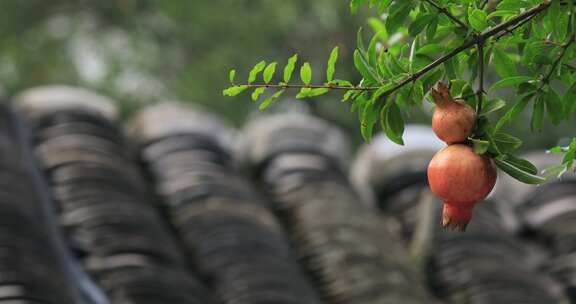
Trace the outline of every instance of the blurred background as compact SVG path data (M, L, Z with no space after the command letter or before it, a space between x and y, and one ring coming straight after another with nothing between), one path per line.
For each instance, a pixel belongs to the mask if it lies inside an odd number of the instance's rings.
M361 26L371 31L368 19L374 13L366 8L357 15L350 14L348 1L314 0L271 1L263 0L164 1L154 0L111 0L107 1L31 0L5 0L0 3L0 81L7 93L11 94L28 87L47 84L68 84L90 88L112 97L119 102L124 116L143 105L162 99L175 99L202 104L237 125L241 125L247 115L256 109L246 93L234 98L222 97L221 90L228 85L227 75L230 68L236 68L242 80L254 64L260 60L277 61L282 65L291 54L298 53L302 60L310 61L317 76L324 70L327 57L333 46L339 45L341 52L336 74L341 79L359 80L351 59L357 29ZM332 93L308 102L316 114L343 127L356 144L361 143L356 115L349 114L349 105L340 103L340 94ZM531 136L521 120L511 126L513 133L527 140L524 149L551 147L568 134L569 126L548 128L543 136ZM427 122L427 116L417 115L409 119L414 122ZM513 101L514 95L505 100Z

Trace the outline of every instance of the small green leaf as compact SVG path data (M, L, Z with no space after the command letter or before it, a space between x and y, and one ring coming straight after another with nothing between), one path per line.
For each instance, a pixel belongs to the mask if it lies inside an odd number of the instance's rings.
M268 84L271 80L273 77L276 70L277 63L275 62L271 63L265 68L263 75L263 79L266 84Z
M562 101L555 91L551 88L544 93L544 99L546 107L546 110L549 115L551 119L552 123L556 125L560 123L564 117L564 109Z
M539 184L543 183L547 180L539 176L526 171L522 168L515 166L517 165L505 157L498 157L493 159L497 167L512 177L524 183L529 184Z
M506 106L506 102L504 100L500 99L494 99L496 100L491 100L487 102L484 102L483 105L482 111L480 115L481 115L485 116L502 108Z
M241 85L243 86L234 86L227 88L224 90L223 91L223 95L226 96L235 96L246 90L249 87Z
M342 102L346 102L347 101L351 98L353 94L357 92L358 91L351 90L349 90L343 95Z
M497 146L499 151L502 153L507 153L517 149L522 145L522 141L519 139L513 136L506 133L501 132L497 132L492 138L494 142Z
M263 110L270 106L271 104L285 92L285 90L279 90L272 95L265 99L259 106L259 110Z
M536 175L538 174L538 170L534 164L533 164L529 161L525 159L520 158L508 153L509 154L505 154L505 160L510 163L528 173Z
M469 18L469 22L473 29L477 31L482 31L489 27L488 26L488 25L486 13L482 10L479 9L475 9L470 13Z
M291 79L293 72L294 71L296 62L297 62L298 56L297 54L296 54L289 58L289 59L286 66L285 66L283 74L283 78L285 83L288 83Z
M531 122L531 127L532 131L540 131L542 130L544 115L545 110L544 106L545 106L542 96L538 96L535 103L534 104Z
M514 86L531 81L535 80L534 79L533 77L525 76L513 76L509 77L506 77L495 83L491 86L490 91L493 91L497 89L505 87Z
M445 48L445 47L439 44L426 44L416 51L416 54L432 56L443 52Z
M366 54L365 46L363 38L363 28L360 27L357 33L357 48L363 56Z
M308 97L310 93L313 90L310 88L302 88L296 96L297 99L302 99Z
M395 1L391 6L389 11L389 15L386 20L386 28L389 33L393 33L397 31L399 27L403 26L405 19L409 16L411 9L411 1L403 0L405 1Z
M255 89L252 94L251 97L253 101L257 101L261 94L263 94L266 88L264 87L259 87Z
M304 84L309 85L311 81L312 77L312 72L310 64L307 62L302 65L300 72L301 79Z
M333 80L334 75L335 71L335 67L338 57L338 53L339 49L338 47L334 47L330 55L327 66L327 81L329 82Z
M404 124L405 124L401 110L395 102L388 101L389 103L384 106L384 131L388 138L394 142L400 145L405 145L402 138L404 131Z
M435 37L437 32L438 26L439 18L435 18L431 20L426 29L426 38L428 42L432 41Z
M560 154L564 153L564 151L562 147L560 146L556 146L552 148L547 151L554 154Z
M487 152L490 145L490 142L485 140L473 139L471 139L471 140L473 144L473 148L475 153L481 155L486 153Z
M363 77L365 79L370 82L377 82L376 79L377 77L374 71L368 64L364 58L359 50L355 50L354 55L354 63L356 68L360 73Z
M519 101L509 110L505 113L505 114L497 123L494 130L498 130L508 122L508 121L513 120L525 109L529 101L535 96L536 92L532 91L525 94L521 96Z
M260 61L262 62L257 63L250 72L249 74L248 83L249 84L253 83L256 79L258 74L265 68L266 64L266 62L264 61Z
M425 15L418 16L411 24L409 28L409 35L411 36L415 36L417 35L424 30L424 28L434 19L438 17L434 14L423 14Z
M307 97L313 97L322 95L327 93L330 90L327 88L314 88L308 93Z
M496 47L493 50L494 66L498 74L502 77L510 77L514 76L518 74L516 66L513 60L503 51Z
M229 73L229 79L231 84L234 84L235 79L236 71L235 69L231 69Z

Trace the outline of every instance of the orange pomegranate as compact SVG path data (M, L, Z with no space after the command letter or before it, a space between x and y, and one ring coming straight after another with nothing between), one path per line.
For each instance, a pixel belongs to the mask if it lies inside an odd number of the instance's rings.
M476 115L473 109L466 103L455 100L450 96L449 89L444 83L438 82L431 92L436 106L432 119L432 128L436 135L443 141L449 144L461 142L465 141L472 132L475 125Z
M428 179L431 191L444 201L442 225L445 229L464 231L472 216L472 211L476 203L480 202L490 193L494 186L496 181L496 169L490 158L485 156L476 154L471 147L461 144L453 144L437 152L429 164L428 169Z

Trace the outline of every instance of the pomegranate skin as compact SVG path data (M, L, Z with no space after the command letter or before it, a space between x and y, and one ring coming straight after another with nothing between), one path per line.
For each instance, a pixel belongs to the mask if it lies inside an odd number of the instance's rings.
M496 169L492 162L488 157L476 154L471 147L461 144L453 144L437 152L429 164L428 169L428 179L432 192L445 201L464 203L473 203L484 199L491 191L495 184L496 178Z
M474 128L476 120L476 113L468 104L454 100L450 95L448 87L440 82L432 90L432 95L437 107L433 113L432 122L432 128L436 135L443 141L449 144L465 141L472 132Z
M450 229L463 231L470 220L472 215L472 210L475 204L483 200L492 190L496 181L496 169L492 162L488 157L476 154L471 147L461 144L453 144L439 151L433 158L428 167L428 179L430 188L433 193L444 201L443 220L443 227Z

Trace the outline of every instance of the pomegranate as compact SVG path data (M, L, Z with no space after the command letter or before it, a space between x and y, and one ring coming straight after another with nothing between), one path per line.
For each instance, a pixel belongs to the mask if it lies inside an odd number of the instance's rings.
M461 144L453 144L437 152L429 164L428 169L428 179L431 191L444 201L442 225L445 229L464 231L472 216L472 210L475 204L481 201L490 193L494 186L496 181L496 169L489 157L476 154L471 147Z
M449 144L463 142L471 133L475 125L476 117L475 111L467 104L463 102L455 100L450 96L449 89L444 83L438 82L431 92L436 106L432 119L432 128L436 135L443 141Z

